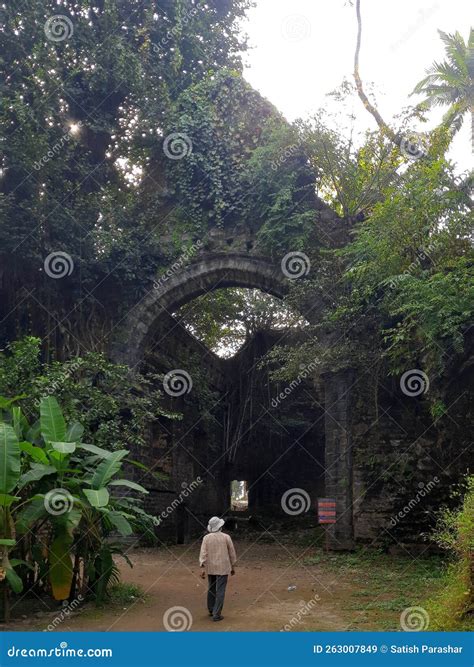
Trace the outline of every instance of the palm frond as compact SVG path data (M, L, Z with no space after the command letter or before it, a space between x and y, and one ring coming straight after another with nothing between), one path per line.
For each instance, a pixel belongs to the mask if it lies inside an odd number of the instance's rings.
M474 68L474 30L471 29L467 44L461 34L457 31L451 34L442 31L438 31L445 48L446 58L443 62L434 61L426 71L426 76L416 84L411 94L420 94L426 96L422 104L426 108L437 106L450 106L443 118L443 125L451 127L453 134L458 131L461 126L465 113L472 109L474 97L474 84L473 80Z

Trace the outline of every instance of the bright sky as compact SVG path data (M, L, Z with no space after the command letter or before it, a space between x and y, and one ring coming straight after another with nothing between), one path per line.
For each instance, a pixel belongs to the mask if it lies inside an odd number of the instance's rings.
M249 12L249 20L245 26L252 47L246 58L246 79L267 98L290 120L310 115L322 106L329 106L329 100L324 96L339 86L344 77L352 79L356 29L355 9L345 0L256 0L256 7ZM360 61L360 71L364 84L374 83L376 91L378 108L387 122L405 106L418 102L420 98L408 96L432 61L444 59L444 48L437 32L438 27L448 33L458 30L467 40L472 16L469 0L362 0L362 47ZM470 118L466 117L462 128L454 141L450 156L458 165L458 171L473 167L470 136ZM356 98L353 108L360 128L375 128L375 122ZM442 114L434 112L432 126Z

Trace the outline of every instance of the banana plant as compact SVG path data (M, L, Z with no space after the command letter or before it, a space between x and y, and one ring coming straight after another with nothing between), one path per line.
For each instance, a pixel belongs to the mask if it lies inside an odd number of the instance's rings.
M8 553L15 544L15 528L11 510L12 504L21 498L11 493L16 487L21 473L20 460L21 452L16 434L12 426L0 422L0 567L6 580L16 592L22 591L21 581L16 574L9 560Z
M117 492L119 486L140 495L148 493L144 487L124 477L121 473L124 462L135 463L128 459L128 450L109 451L92 444L81 442L84 430L80 423L67 424L57 400L50 395L40 401L40 419L31 427L18 407L12 408L8 415L8 423L2 422L4 439L8 446L4 447L9 474L4 503L20 501L16 515L8 512L10 531L5 528L5 550L15 548L15 539L10 533L15 532L22 537L34 535L34 529L46 523L52 527L52 536L40 567L42 575L46 572L53 596L58 600L69 598L77 592L82 571L82 593L91 588L99 599L104 597L109 583L118 573L112 555L121 553L120 545L111 541L110 536L115 532L127 537L135 531L152 530L154 521L141 507L137 497L119 497ZM14 591L18 592L21 580L9 563L9 582ZM15 489L16 496L10 494Z

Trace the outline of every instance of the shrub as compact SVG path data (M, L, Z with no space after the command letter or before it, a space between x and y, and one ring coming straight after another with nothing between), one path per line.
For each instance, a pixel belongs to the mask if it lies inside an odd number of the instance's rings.
M467 487L462 506L455 510L449 509L443 510L433 539L453 556L453 560L448 566L441 592L427 603L427 609L430 615L430 629L447 631L456 630L466 630L474 628L474 592L473 588L474 578L474 476L468 476L467 481Z

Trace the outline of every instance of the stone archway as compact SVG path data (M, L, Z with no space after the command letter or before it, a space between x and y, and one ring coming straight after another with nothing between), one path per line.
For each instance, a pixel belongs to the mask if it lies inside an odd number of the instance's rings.
M158 329L161 316L172 314L176 309L203 294L220 288L233 287L256 288L282 299L288 292L290 281L283 272L279 261L274 263L269 259L248 254L230 253L205 254L184 267L179 266L179 262L162 277L155 282L155 286L132 308L122 322L112 342L111 355L115 362L127 365L134 369L140 365L144 357L146 348ZM353 544L352 477L352 376L350 372L341 371L335 374L328 374L323 378L326 396L325 417L325 475L326 495L336 499L338 514L340 518L335 525L328 528L328 547L334 549L351 549ZM309 306L310 314L302 313L311 323L317 321L322 309L316 303Z
M281 270L280 266L267 259L249 255L229 253L218 253L204 256L191 264L168 273L156 281L155 287L144 296L131 310L121 324L112 343L111 356L118 363L123 363L135 368L140 364L147 342L155 332L160 316L163 312L171 313L184 304L207 292L226 287L236 287L257 288L281 299L288 290L288 282Z

